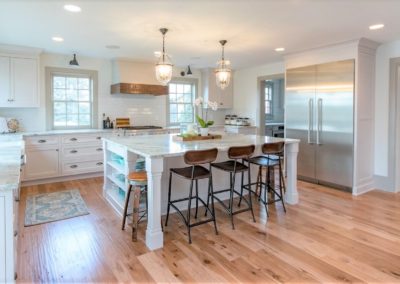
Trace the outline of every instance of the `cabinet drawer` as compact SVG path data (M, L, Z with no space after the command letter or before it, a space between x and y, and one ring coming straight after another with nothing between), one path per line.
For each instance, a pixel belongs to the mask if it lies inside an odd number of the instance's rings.
M102 139L101 133L97 133L99 134L86 135L77 134L79 135L73 135L63 136L62 139L62 143L67 145L75 145L81 143L88 143L101 144L101 137Z
M58 136L54 135L50 136L35 136L25 137L25 140L24 138L27 147L34 146L39 146L54 145L58 145L59 141L59 140Z
M97 146L87 146L77 145L77 147L64 147L62 150L62 159L65 160L78 159L83 160L81 159L92 160L102 160L103 156L103 150L101 145Z
M76 162L64 162L62 166L62 174L65 175L81 174L86 173L99 172L103 171L103 161L101 160L94 160L96 161Z

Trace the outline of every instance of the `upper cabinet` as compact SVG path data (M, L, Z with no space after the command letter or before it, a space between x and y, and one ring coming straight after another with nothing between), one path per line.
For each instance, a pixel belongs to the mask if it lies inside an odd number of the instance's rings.
M231 80L227 88L221 90L216 84L216 79L215 74L213 69L208 68L202 70L202 88L203 96L205 100L216 101L220 109L228 109L233 108L233 72L231 75Z
M39 107L39 62L38 57L18 56L9 56L1 54L0 57L0 107L15 108L20 108Z

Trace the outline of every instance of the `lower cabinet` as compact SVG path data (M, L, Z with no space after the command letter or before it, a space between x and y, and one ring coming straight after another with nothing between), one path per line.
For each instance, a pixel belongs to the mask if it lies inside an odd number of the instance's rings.
M103 171L103 151L100 133L89 134L85 134L52 135L42 136L29 136L25 138L26 146L26 154L27 158L26 165L24 169L23 181L32 181L58 177L101 172Z
M24 180L31 180L55 177L59 175L59 152L58 145L53 145L51 146L47 146L31 148L26 148L27 162L25 167Z

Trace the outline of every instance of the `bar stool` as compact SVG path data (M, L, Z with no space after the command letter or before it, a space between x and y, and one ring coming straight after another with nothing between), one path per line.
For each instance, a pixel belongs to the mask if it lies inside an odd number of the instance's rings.
M138 225L141 219L145 216L147 216L148 207L147 196L147 174L145 170L145 159L139 158L136 162L135 167L135 171L130 173L128 177L129 186L125 200L125 204L124 208L122 224L122 230L124 230L126 221L128 215L127 211L128 211L130 196L133 190L133 202L132 225L132 240L137 242L137 235ZM146 209L140 217L140 200L143 195L146 199Z
M167 214L165 224L167 227L171 205L175 209L182 218L187 227L189 243L192 243L191 236L191 227L197 226L206 223L213 221L214 223L215 233L218 234L215 215L214 202L211 203L211 210L209 207L209 203L206 204L198 195L198 180L208 178L208 196L213 196L213 189L211 167L211 162L215 161L218 153L218 149L214 148L213 149L192 151L187 151L184 155L184 162L191 166L182 168L171 168L170 171L168 195L168 201ZM190 186L189 197L173 200L171 200L171 194L172 174L185 179L190 180ZM195 219L197 219L198 211L198 203L199 201L205 206L206 212L210 212L211 218L193 223L191 223L191 205L192 199L196 199ZM188 201L187 217L185 217L175 204L184 201ZM202 164L210 164L208 169L202 166ZM193 184L195 181L195 195L193 195Z
M276 142L274 143L267 143L263 144L262 149L262 153L265 155L250 158L244 160L250 164L248 165L253 164L259 166L257 181L250 185L255 185L260 187L259 199L264 205L266 209L267 217L269 216L268 209L268 205L277 202L281 201L285 214L286 210L283 198L283 194L286 190L283 172L282 169L282 162L284 155L284 142ZM270 170L274 170L277 165L279 169L279 189L272 185ZM274 193L274 199L270 201L267 200L267 192L271 192ZM265 168L266 170L265 182L262 181L262 169ZM262 192L264 186L264 195L262 198ZM239 199L239 207L241 201Z
M252 206L251 191L250 187L251 181L250 167L249 167L244 164L244 159L249 159L254 152L255 148L254 144L248 146L230 147L228 150L228 156L230 160L222 162L216 163L211 163L212 167L219 169L226 172L230 172L230 188L217 191L214 192L214 197L226 210L231 219L232 229L235 229L233 219L233 215L247 211L251 211L252 217L254 222L256 222ZM248 208L241 209L234 211L233 208L233 202L234 194L238 195L242 201L242 199L248 204ZM225 193L223 192L230 192L229 202L228 206L219 198L215 194ZM235 177L237 173L241 173L241 192L235 191ZM248 199L243 197L243 188L247 189L249 193ZM244 186L244 173L247 172L248 176L248 184ZM243 162L239 162L240 158Z

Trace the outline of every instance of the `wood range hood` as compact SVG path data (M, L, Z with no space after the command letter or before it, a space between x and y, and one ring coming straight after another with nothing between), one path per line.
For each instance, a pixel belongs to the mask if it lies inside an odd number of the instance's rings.
M111 94L134 95L146 95L155 96L168 95L168 86L163 86L156 80L154 70L154 64L146 62L137 62L125 59L116 59L112 61L112 77Z
M111 94L121 94L142 95L151 95L155 96L166 95L168 94L168 86L158 85L145 84L133 83L119 83L111 85Z

